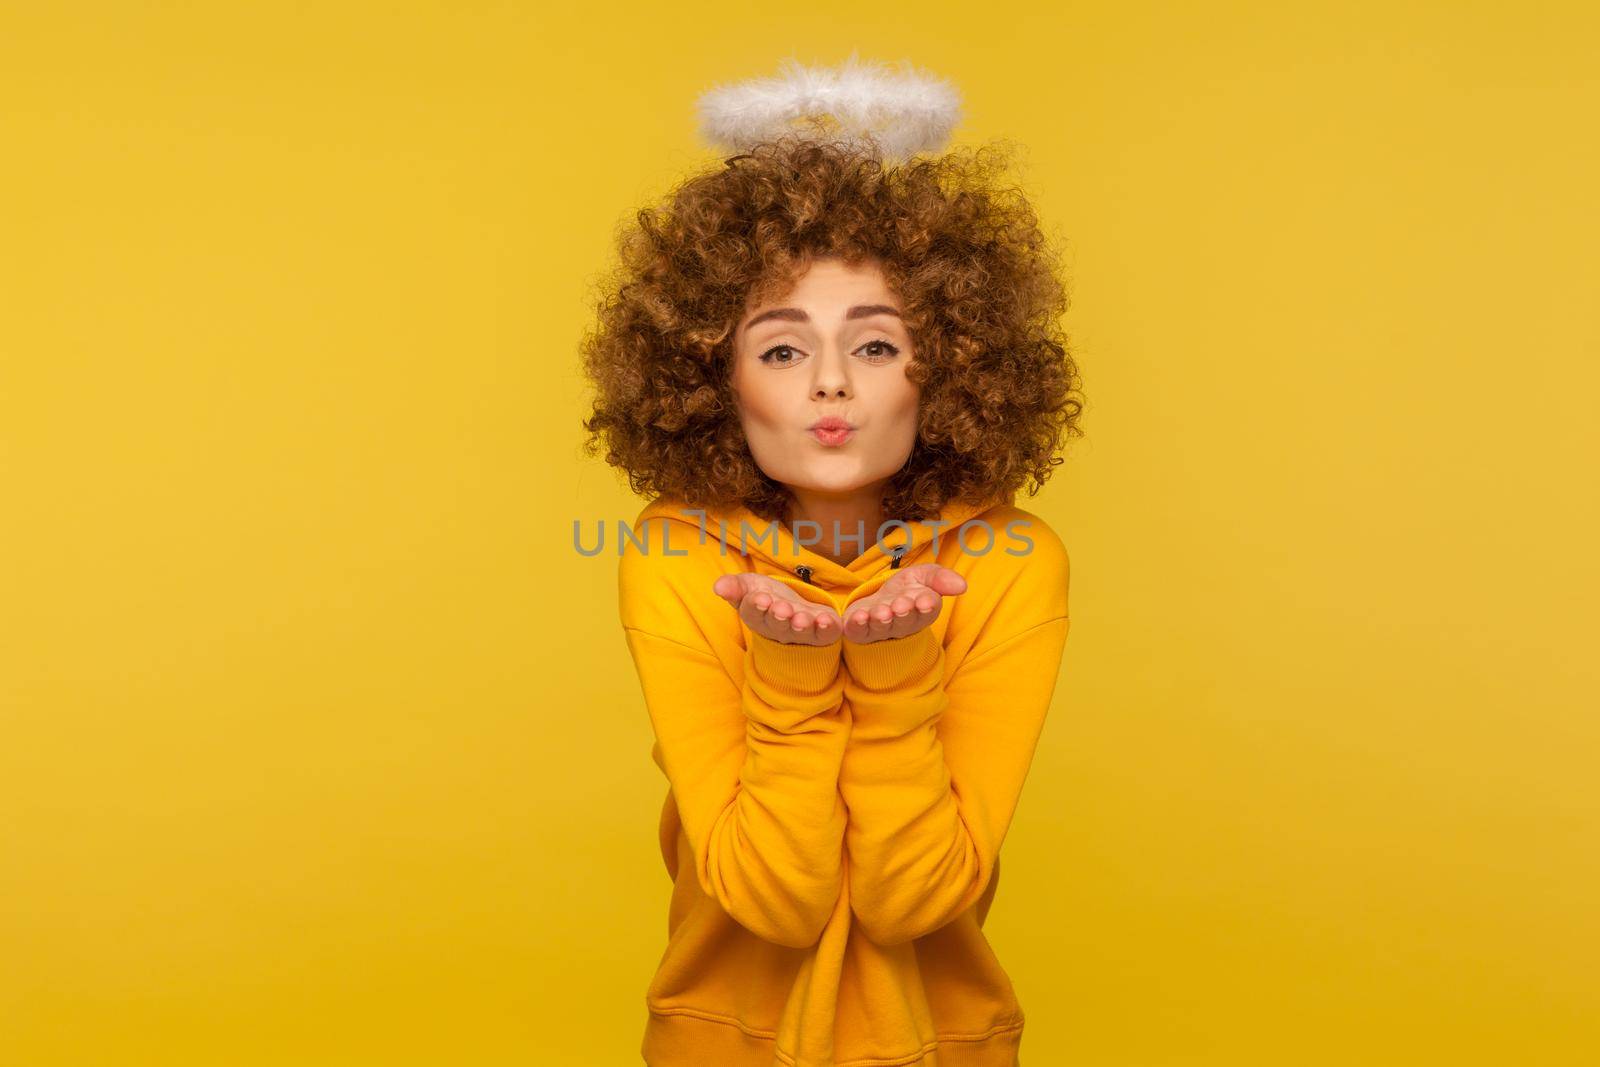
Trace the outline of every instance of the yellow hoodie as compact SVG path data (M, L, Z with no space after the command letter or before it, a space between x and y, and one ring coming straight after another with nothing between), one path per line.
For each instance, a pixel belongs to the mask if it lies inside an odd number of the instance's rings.
M998 1067L1016 1064L1025 1014L981 928L998 884L999 853L1051 701L1068 632L1068 557L1060 538L1038 517L1009 503L948 505L938 520L886 528L881 549L868 528L864 553L843 566L797 542L790 530L741 508L698 512L679 499L659 498L644 508L619 544L619 613L655 736L652 757L670 784L659 822L659 847L672 880L667 946L647 992L643 1058L652 1067ZM968 590L946 600L935 623L910 637L867 644L789 645L753 633L711 588L718 575L754 570L839 611L877 590L902 565L937 562L964 575Z

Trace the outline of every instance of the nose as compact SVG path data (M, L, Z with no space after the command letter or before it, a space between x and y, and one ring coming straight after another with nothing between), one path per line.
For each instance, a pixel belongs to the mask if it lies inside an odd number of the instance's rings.
M838 398L847 399L853 395L847 356L835 346L828 345L819 357L812 361L813 371L813 380L811 384L811 395L817 400Z

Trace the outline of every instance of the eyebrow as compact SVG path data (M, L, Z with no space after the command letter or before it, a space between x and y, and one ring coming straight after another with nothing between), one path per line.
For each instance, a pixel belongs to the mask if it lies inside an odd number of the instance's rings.
M810 322L809 315L803 309L788 307L771 309L756 315L745 324L744 329L748 330L760 323L772 319L799 322ZM884 314L901 317L899 311L891 306L878 304L852 306L846 313L845 320L852 320Z

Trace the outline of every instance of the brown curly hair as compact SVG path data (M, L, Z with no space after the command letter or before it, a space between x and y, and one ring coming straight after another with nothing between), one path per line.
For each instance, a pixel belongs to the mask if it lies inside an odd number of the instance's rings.
M815 256L877 261L902 307L916 354L905 373L919 388L919 430L910 457L885 488L884 514L916 522L936 515L948 500L1010 500L1024 484L1033 496L1049 477L1063 436L1082 436L1077 369L1057 320L1070 303L1057 258L1023 192L1000 181L1009 154L996 143L888 164L870 141L820 140L796 133L780 136L684 181L659 205L643 207L616 235L620 263L599 282L598 323L581 341L584 368L596 391L584 451L624 470L635 493L680 498L695 506L743 505L762 518L786 520L789 504L786 488L760 470L746 444L731 383L734 332L752 296L760 300L786 292Z

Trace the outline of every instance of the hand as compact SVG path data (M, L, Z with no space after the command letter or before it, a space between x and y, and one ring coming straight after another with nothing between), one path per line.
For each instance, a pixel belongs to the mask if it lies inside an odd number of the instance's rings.
M842 630L841 619L831 608L806 599L786 585L772 578L751 572L720 576L713 584L713 592L737 609L742 620L754 632L781 643L823 646L839 641Z
M941 611L943 596L960 594L966 590L966 580L955 571L934 563L923 563L900 570L871 595L848 605L844 624L844 637L851 641L863 644L909 636L932 624Z

